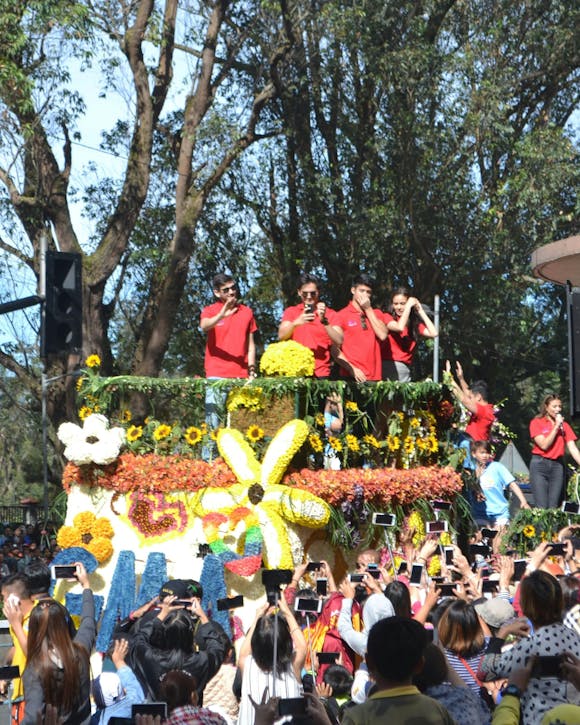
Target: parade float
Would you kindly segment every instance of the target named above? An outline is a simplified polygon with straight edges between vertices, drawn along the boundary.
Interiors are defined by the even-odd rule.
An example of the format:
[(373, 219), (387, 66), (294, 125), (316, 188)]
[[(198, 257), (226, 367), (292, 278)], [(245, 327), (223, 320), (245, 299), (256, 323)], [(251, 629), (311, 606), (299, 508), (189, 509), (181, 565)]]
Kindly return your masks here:
[[(435, 499), (454, 501), (462, 486), (460, 475), (448, 463), (453, 448), (448, 441), (453, 409), (447, 388), (429, 381), (413, 383), (381, 382), (361, 385), (346, 381), (314, 380), (312, 353), (295, 342), (271, 344), (260, 362), (262, 377), (251, 380), (160, 379), (99, 376), (99, 357), (90, 355), (79, 383), (79, 423), (64, 423), (58, 431), (68, 463), (62, 478), (67, 497), (67, 519), (59, 531), (57, 564), (82, 560), (89, 570), (101, 617), (98, 650), (106, 650), (116, 620), (155, 596), (166, 578), (193, 578), (203, 584), (203, 607), (229, 629), (228, 613), (217, 611), (216, 600), (242, 593), (246, 605), (240, 614), (243, 621), (253, 616), (256, 601), (265, 596), (260, 576), (264, 568), (292, 569), (306, 560), (328, 560), (337, 578), (347, 572), (358, 546), (381, 543), (384, 531), (370, 524), (373, 511), (396, 513), (398, 528), (410, 528), (421, 537), (424, 521), (432, 517), (430, 502)], [(214, 385), (224, 398), (223, 425), (212, 431), (205, 425), (205, 386)], [(344, 424), (340, 434), (325, 435), (324, 403), (330, 393), (337, 393), (343, 402)], [(56, 592), (74, 612), (81, 604), (72, 584), (59, 581)]]

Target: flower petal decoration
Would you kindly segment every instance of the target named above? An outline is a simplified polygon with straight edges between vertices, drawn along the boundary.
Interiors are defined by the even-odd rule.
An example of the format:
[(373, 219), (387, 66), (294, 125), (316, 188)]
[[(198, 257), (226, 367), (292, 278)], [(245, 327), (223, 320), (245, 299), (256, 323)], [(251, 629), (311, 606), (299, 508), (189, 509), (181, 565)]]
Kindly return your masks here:
[(235, 429), (224, 428), (219, 431), (217, 438), (217, 443), (219, 451), (226, 462), (235, 474), (239, 482), (247, 486), (259, 480), (261, 468), (260, 464), (257, 460), (254, 452), (241, 432)]
[(263, 486), (275, 485), (280, 482), (291, 460), (307, 438), (309, 431), (308, 425), (303, 420), (295, 419), (285, 424), (276, 434), (267, 449), (261, 466), (261, 480)]
[(100, 565), (109, 559), (113, 553), (113, 547), (111, 539), (114, 535), (114, 530), (109, 520), (104, 517), (97, 518), (92, 511), (79, 512), (74, 518), (72, 526), (62, 526), (57, 533), (57, 543), (64, 551), (73, 548), (80, 548), (91, 553)]
[(118, 459), (121, 447), (125, 440), (125, 430), (119, 427), (109, 428), (109, 422), (105, 416), (98, 414), (93, 414), (85, 417), (82, 427), (71, 423), (62, 423), (58, 430), (58, 437), (66, 445), (64, 455), (69, 460), (78, 465), (85, 465), (91, 463), (99, 465), (106, 465)]

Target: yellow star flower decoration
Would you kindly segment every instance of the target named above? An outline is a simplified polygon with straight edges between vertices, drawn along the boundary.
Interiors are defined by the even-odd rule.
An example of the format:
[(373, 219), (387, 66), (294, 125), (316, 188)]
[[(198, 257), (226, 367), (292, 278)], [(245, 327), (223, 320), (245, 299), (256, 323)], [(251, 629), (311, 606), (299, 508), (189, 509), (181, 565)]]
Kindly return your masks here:
[[(219, 431), (217, 441), (220, 453), (239, 481), (227, 489), (210, 487), (198, 492), (192, 504), (193, 514), (202, 517), (212, 514), (223, 514), (227, 516), (243, 507), (254, 513), (257, 518), (263, 534), (263, 557), (266, 568), (294, 568), (287, 523), (294, 524), (311, 528), (322, 528), (329, 521), (330, 509), (326, 502), (307, 491), (280, 484), (288, 465), (308, 436), (309, 428), (304, 421), (295, 419), (285, 424), (276, 434), (268, 446), (261, 464), (248, 442), (240, 431), (226, 428)], [(223, 535), (233, 535), (238, 550), (245, 534), (246, 525), (245, 520), (236, 520), (224, 525)]]

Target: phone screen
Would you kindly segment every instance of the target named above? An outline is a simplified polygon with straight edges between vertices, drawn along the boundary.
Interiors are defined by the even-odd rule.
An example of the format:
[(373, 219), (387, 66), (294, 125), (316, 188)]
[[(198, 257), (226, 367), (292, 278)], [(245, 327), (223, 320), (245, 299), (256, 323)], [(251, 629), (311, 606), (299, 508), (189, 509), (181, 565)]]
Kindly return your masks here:
[(426, 533), (440, 533), (448, 531), (448, 521), (434, 521), (432, 522), (426, 522)]
[(421, 584), (424, 568), (424, 564), (413, 564), (412, 566), (411, 575), (409, 581), (411, 585), (418, 586)]
[(319, 596), (327, 596), (328, 588), (327, 578), (320, 578), (316, 580), (316, 591)]

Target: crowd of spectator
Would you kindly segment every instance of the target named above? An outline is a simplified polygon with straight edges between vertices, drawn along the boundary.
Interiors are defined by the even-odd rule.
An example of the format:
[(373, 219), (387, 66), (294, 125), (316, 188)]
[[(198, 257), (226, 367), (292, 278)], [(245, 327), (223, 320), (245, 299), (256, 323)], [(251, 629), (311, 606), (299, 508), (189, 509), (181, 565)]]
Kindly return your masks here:
[(33, 561), (39, 560), (49, 565), (59, 549), (56, 539), (56, 530), (52, 522), (45, 524), (15, 524), (5, 523), (0, 525), (0, 577), (4, 577), (17, 572), (22, 572)]
[[(83, 564), (76, 564), (75, 577), (82, 592), (82, 614), (76, 627), (64, 606), (50, 597), (51, 571), (40, 558), (2, 578), (1, 593), (14, 644), (5, 664), (17, 665), (19, 677), (2, 682), (0, 689), (12, 707), (13, 721), (29, 725), (44, 717), (47, 722), (107, 724), (111, 718), (123, 718), (125, 722), (224, 725), (268, 725), (275, 722), (310, 722), (320, 725), (372, 723), (451, 723), (477, 725), (488, 723), (580, 723), (580, 541), (573, 526), (559, 532), (560, 549), (545, 541), (519, 563), (512, 552), (499, 553), (498, 537), (478, 531), (466, 547), (442, 546), (436, 533), (416, 543), (416, 531), (399, 531), (387, 547), (360, 551), (352, 570), (337, 581), (327, 561), (305, 562), (291, 572), (279, 571), (265, 578), (265, 596), (250, 627), (234, 643), (202, 607), (203, 592), (199, 583), (190, 579), (169, 579), (156, 598), (117, 623), (110, 650), (102, 655), (101, 673), (94, 678), (89, 662), (97, 631), (92, 590)], [(157, 717), (137, 712), (144, 703), (163, 710)]]

